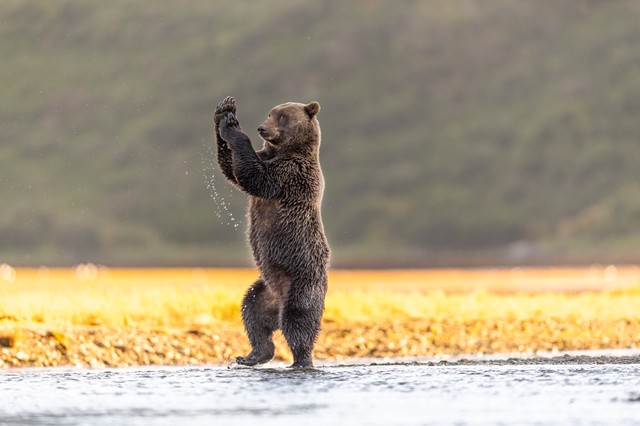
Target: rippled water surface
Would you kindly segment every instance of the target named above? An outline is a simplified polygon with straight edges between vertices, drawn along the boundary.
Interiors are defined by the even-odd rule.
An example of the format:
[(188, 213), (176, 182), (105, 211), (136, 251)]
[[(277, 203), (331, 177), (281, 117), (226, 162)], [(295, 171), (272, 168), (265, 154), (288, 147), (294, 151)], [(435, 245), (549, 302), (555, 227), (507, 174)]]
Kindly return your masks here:
[(33, 425), (120, 425), (289, 424), (369, 424), (374, 425), (417, 424), (638, 424), (640, 420), (640, 365), (457, 365), (453, 366), (397, 365), (324, 366), (312, 371), (294, 371), (283, 367), (251, 369), (219, 367), (182, 367), (100, 370), (29, 369), (0, 372), (0, 424)]

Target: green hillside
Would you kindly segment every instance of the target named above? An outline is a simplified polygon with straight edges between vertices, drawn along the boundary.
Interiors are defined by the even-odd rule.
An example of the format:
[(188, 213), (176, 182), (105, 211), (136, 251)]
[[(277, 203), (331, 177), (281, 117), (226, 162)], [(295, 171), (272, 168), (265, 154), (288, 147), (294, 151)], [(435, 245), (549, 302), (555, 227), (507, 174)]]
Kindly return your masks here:
[(322, 162), (326, 180), (324, 218), (336, 265), (353, 266), (640, 260), (640, 6), (637, 2), (547, 1), (325, 1), (279, 0), (268, 2), (140, 2), (26, 1), (10, 0), (0, 3), (0, 49), (2, 84), (0, 103), (0, 263), (63, 264), (90, 261), (112, 264), (240, 264), (248, 261), (244, 232), (245, 197), (228, 186), (212, 162), (212, 111), (224, 95), (236, 96), (242, 126), (260, 146), (256, 128), (272, 105), (291, 100), (321, 102)]

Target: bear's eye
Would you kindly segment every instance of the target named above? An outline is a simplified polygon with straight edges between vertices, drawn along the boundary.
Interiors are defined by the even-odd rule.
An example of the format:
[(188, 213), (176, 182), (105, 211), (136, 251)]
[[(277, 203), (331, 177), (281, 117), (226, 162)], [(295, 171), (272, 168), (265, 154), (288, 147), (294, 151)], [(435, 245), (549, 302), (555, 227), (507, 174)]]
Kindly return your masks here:
[(283, 114), (279, 117), (279, 121), (282, 123), (286, 123), (288, 118), (287, 115)]

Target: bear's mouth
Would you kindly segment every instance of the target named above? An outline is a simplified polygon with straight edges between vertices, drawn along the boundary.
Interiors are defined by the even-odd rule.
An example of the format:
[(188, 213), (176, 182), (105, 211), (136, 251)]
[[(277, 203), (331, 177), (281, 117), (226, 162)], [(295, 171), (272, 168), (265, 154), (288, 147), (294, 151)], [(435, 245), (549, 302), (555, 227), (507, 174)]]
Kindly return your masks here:
[(260, 131), (259, 129), (259, 133), (262, 138), (267, 141), (275, 145), (279, 143), (279, 133), (277, 133), (273, 134), (266, 130), (265, 130)]

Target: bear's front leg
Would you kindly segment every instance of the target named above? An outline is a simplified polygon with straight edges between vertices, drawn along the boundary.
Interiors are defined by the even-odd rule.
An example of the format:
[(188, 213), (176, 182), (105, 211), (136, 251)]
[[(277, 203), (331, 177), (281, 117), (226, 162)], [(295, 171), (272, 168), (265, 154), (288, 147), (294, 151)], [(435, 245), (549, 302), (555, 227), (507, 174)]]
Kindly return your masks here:
[(251, 144), (251, 140), (240, 128), (236, 117), (234, 113), (229, 112), (220, 122), (220, 132), (223, 138), (227, 141), (229, 146), (233, 153), (233, 174), (237, 182), (238, 186), (251, 195), (263, 198), (275, 198), (280, 195), (282, 186), (277, 171), (260, 159)]
[(227, 142), (220, 134), (220, 123), (229, 112), (236, 113), (236, 108), (235, 101), (233, 97), (228, 96), (217, 105), (214, 115), (214, 121), (215, 135), (217, 147), (217, 158), (220, 169), (227, 179), (234, 184), (238, 184), (233, 173), (233, 165), (232, 152)]

